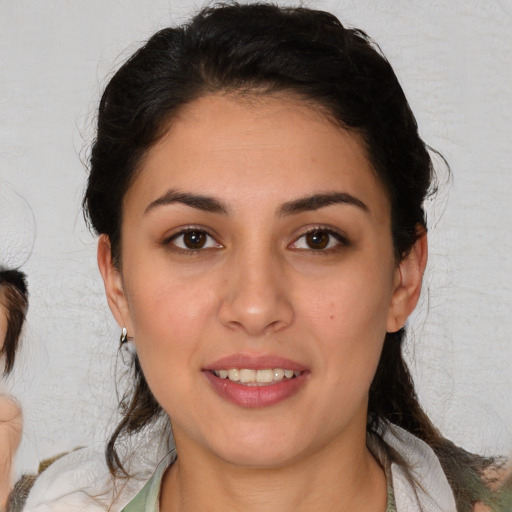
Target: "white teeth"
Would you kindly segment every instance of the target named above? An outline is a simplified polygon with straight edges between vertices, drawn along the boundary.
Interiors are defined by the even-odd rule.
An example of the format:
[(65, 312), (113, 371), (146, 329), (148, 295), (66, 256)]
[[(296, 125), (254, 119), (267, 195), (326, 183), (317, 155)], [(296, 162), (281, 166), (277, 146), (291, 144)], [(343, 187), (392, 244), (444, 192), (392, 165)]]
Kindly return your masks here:
[(254, 382), (256, 379), (256, 371), (251, 369), (240, 369), (239, 374), (240, 382), (243, 383), (247, 383)]
[(269, 383), (273, 381), (273, 370), (269, 369), (265, 369), (263, 370), (257, 370), (256, 375), (256, 381), (259, 383)]
[(239, 381), (240, 379), (239, 370), (237, 369), (230, 369), (228, 372), (228, 379), (232, 381)]
[(233, 369), (225, 370), (227, 369), (212, 371), (216, 376), (222, 379), (226, 379), (246, 385), (266, 385), (282, 381), (284, 379), (290, 380), (289, 379), (300, 376), (303, 372), (280, 368), (255, 370), (253, 369), (241, 369), (231, 368)]
[(284, 376), (285, 373), (283, 369), (277, 368), (273, 370), (273, 380), (275, 381), (279, 381), (283, 380)]

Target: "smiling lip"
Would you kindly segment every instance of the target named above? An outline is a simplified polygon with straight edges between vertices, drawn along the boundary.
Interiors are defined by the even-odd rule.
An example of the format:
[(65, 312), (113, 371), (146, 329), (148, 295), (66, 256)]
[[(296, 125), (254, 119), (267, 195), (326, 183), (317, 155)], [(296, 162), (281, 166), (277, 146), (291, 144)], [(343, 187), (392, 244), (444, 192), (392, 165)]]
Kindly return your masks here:
[[(204, 368), (203, 373), (219, 396), (238, 406), (253, 408), (265, 407), (276, 404), (290, 397), (296, 393), (305, 385), (309, 372), (306, 367), (289, 359), (272, 356), (256, 356), (238, 354), (222, 358)], [(277, 368), (294, 371), (296, 375), (292, 378), (263, 385), (251, 386), (216, 376), (214, 371), (237, 369), (259, 370)]]
[(241, 368), (259, 370), (257, 369), (278, 368), (289, 369), (293, 371), (302, 372), (308, 370), (305, 366), (286, 358), (268, 355), (257, 356), (255, 355), (235, 354), (218, 359), (203, 369), (206, 370), (228, 370), (232, 368)]

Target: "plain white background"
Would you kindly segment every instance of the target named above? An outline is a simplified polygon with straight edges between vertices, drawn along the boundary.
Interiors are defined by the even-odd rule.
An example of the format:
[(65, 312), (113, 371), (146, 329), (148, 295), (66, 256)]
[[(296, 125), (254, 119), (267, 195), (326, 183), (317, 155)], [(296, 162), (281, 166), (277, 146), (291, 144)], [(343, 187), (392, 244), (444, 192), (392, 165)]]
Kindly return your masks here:
[[(201, 6), (200, 2), (169, 0), (45, 0), (0, 0), (0, 242), (2, 263), (20, 264), (29, 276), (31, 301), (23, 347), (14, 376), (7, 383), (24, 407), (25, 429), (17, 470), (33, 470), (39, 459), (105, 438), (115, 420), (115, 369), (124, 365), (116, 356), (119, 330), (110, 317), (95, 261), (95, 240), (86, 229), (79, 209), (85, 181), (88, 147), (94, 136), (94, 115), (100, 92), (117, 66), (157, 29), (186, 20), (188, 14)], [(466, 448), (490, 454), (508, 452), (512, 447), (512, 168), (512, 100), (509, 92), (512, 82), (512, 2), (508, 0), (466, 0), (443, 2), (436, 0), (362, 0), (342, 1), (311, 0), (306, 5), (332, 11), (345, 23), (364, 29), (378, 42), (396, 70), (427, 143), (443, 153), (452, 168), (453, 178), (429, 205), (430, 259), (422, 306), (411, 322), (412, 335), (407, 348), (421, 401), (443, 433)], [(440, 165), (440, 182), (446, 182), (447, 171)], [(29, 203), (31, 211), (15, 192)]]

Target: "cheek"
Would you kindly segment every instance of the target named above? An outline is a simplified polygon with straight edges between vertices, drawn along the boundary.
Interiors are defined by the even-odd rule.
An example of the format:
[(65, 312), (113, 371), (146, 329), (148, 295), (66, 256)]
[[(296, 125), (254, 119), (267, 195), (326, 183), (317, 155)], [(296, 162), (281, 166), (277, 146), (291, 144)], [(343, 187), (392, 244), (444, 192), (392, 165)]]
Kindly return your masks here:
[(170, 417), (178, 416), (189, 409), (183, 407), (183, 398), (194, 392), (196, 382), (193, 377), (201, 370), (200, 357), (204, 349), (205, 331), (212, 308), (212, 297), (204, 290), (188, 284), (184, 286), (176, 282), (152, 282), (147, 278), (141, 282), (139, 287), (132, 292), (133, 299), (130, 303), (136, 350), (146, 380), (154, 396)]
[(182, 281), (177, 276), (155, 272), (154, 279), (149, 271), (125, 284), (136, 346), (142, 364), (146, 362), (155, 367), (167, 367), (177, 361), (189, 360), (194, 357), (204, 330), (208, 325), (215, 307), (215, 299), (211, 291), (213, 287), (202, 279)]
[(323, 366), (322, 371), (326, 373), (334, 386), (342, 383), (345, 387), (361, 380), (370, 382), (379, 360), (386, 331), (387, 320), (391, 297), (391, 288), (390, 281), (383, 273), (363, 273), (366, 278), (353, 272), (350, 279), (332, 280), (323, 287), (322, 293), (317, 293), (302, 304), (303, 312), (301, 316), (308, 319), (310, 328), (313, 332), (317, 346), (321, 348), (322, 358), (319, 364)]
[(304, 286), (302, 291), (299, 291), (297, 295), (303, 297), (300, 301), (303, 312), (319, 329), (323, 329), (332, 334), (339, 333), (354, 334), (362, 332), (385, 332), (386, 322), (391, 303), (392, 289), (392, 280), (383, 273), (373, 272), (364, 272), (362, 276), (358, 276), (356, 272), (346, 273), (350, 275), (337, 280), (336, 275), (326, 279), (317, 286), (313, 287)]

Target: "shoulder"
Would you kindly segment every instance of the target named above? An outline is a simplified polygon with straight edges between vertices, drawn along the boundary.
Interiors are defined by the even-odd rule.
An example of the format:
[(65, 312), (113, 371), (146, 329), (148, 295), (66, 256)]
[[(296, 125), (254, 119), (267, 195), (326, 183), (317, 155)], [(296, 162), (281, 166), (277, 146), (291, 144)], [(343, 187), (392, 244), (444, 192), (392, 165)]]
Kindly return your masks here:
[(128, 437), (119, 448), (118, 453), (129, 476), (114, 478), (108, 469), (105, 456), (105, 443), (100, 443), (68, 453), (54, 462), (38, 476), (29, 494), (23, 512), (30, 512), (95, 512), (119, 512), (136, 495), (151, 477), (160, 462), (174, 446), (172, 440), (169, 436), (167, 426), (164, 422), (152, 426)]
[(393, 424), (387, 423), (382, 425), (381, 434), (383, 441), (400, 455), (405, 465), (391, 463), (391, 469), (394, 491), (398, 511), (410, 511), (423, 510), (435, 512), (457, 512), (456, 503), (451, 487), (439, 461), (433, 450), (424, 442), (409, 432)]
[(149, 468), (145, 472), (143, 467), (138, 468), (137, 476), (122, 480), (114, 480), (107, 468), (104, 456), (103, 447), (98, 445), (77, 450), (62, 457), (54, 462), (38, 476), (29, 494), (23, 510), (27, 512), (44, 512), (48, 511), (57, 512), (70, 512), (87, 510), (91, 512), (109, 510), (113, 512), (120, 510), (143, 485), (148, 474)]
[(488, 469), (485, 473), (485, 478), (493, 494), (495, 503), (491, 506), (481, 502), (476, 503), (472, 512), (508, 512), (512, 511), (512, 457), (507, 461), (502, 461), (502, 464)]

